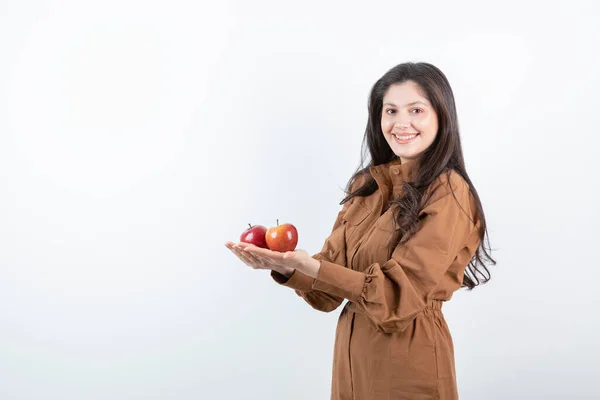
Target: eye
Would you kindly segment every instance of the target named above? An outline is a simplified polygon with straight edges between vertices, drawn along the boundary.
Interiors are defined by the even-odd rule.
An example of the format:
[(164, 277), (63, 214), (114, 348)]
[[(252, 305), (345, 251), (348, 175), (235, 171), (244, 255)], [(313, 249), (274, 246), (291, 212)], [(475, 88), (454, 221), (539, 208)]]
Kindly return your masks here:
[(417, 113), (421, 113), (424, 112), (420, 109), (416, 108), (410, 111), (420, 111)]
[(392, 109), (388, 109), (384, 112), (386, 112), (386, 114), (390, 115), (396, 111)]

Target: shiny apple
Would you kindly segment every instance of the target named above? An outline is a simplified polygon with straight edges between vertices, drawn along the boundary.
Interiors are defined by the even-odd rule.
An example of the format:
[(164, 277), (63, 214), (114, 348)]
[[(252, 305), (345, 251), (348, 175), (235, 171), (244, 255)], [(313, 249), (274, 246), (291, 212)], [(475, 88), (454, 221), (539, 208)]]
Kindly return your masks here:
[(250, 243), (258, 247), (267, 249), (269, 248), (267, 244), (266, 239), (267, 228), (261, 225), (257, 225), (253, 226), (249, 223), (249, 228), (242, 233), (240, 237), (240, 242)]
[(298, 232), (294, 225), (287, 223), (281, 225), (280, 226), (277, 219), (277, 226), (269, 228), (266, 232), (266, 242), (269, 249), (273, 251), (284, 252), (295, 250), (298, 240)]

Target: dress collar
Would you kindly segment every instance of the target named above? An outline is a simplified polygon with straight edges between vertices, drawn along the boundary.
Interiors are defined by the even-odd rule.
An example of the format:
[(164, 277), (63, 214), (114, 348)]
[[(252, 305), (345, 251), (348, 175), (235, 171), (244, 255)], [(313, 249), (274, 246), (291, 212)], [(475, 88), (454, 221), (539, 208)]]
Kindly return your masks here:
[(406, 160), (403, 164), (400, 158), (398, 157), (387, 163), (369, 167), (371, 174), (378, 182), (382, 179), (390, 181), (394, 184), (399, 183), (402, 181), (410, 180), (414, 175), (416, 163), (415, 159)]

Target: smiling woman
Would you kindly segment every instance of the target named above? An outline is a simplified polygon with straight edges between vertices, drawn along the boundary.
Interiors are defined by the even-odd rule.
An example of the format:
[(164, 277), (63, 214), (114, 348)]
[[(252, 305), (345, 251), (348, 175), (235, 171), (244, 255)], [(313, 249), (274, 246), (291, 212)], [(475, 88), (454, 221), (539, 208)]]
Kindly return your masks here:
[(437, 114), (418, 85), (413, 81), (405, 81), (407, 82), (390, 85), (383, 99), (383, 111), (381, 119), (381, 128), (387, 142), (396, 155), (404, 161), (411, 159), (419, 155), (432, 144), (436, 137), (438, 129)]
[(471, 289), (490, 280), (482, 255), (495, 264), (482, 243), (487, 230), (482, 205), (465, 169), (453, 94), (447, 79), (437, 67), (427, 63), (405, 63), (394, 67), (376, 82), (371, 91), (365, 140), (371, 155), (370, 164), (357, 170), (350, 178), (340, 211), (320, 252), (311, 256), (303, 250), (281, 253), (243, 243), (226, 245), (246, 264), (255, 269), (268, 269), (276, 282), (291, 289), (317, 311), (331, 312), (347, 301), (339, 317), (335, 340), (331, 400), (370, 399), (423, 399), (456, 400), (458, 395), (454, 361), (454, 346), (441, 306), (461, 287)]

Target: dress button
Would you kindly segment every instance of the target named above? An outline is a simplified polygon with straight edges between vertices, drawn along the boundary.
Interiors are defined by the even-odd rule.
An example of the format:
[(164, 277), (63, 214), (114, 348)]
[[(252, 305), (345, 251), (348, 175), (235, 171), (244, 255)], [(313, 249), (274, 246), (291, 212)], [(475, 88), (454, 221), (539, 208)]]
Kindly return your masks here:
[(369, 283), (373, 280), (372, 279), (371, 277), (367, 277), (366, 280), (367, 283)]
[(393, 174), (398, 175), (399, 173), (399, 169), (397, 168), (393, 168), (393, 171), (392, 169)]

